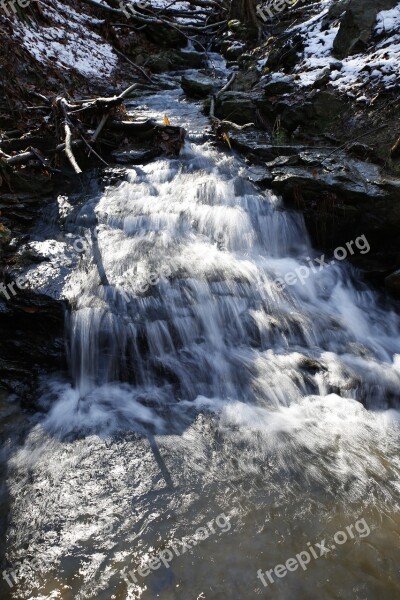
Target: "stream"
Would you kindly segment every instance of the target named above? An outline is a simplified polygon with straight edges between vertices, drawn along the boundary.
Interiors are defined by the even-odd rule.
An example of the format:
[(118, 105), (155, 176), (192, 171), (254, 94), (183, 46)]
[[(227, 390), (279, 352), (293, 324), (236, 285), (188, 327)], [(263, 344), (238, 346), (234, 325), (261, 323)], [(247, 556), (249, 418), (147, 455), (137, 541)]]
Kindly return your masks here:
[[(24, 436), (7, 449), (7, 491), (10, 507), (7, 536), (8, 574), (24, 559), (27, 565), (12, 588), (4, 583), (3, 598), (81, 600), (88, 599), (236, 600), (267, 599), (276, 600), (392, 600), (400, 597), (398, 557), (400, 529), (400, 403), (400, 319), (393, 306), (363, 281), (362, 274), (345, 261), (335, 261), (282, 289), (274, 281), (320, 257), (321, 251), (312, 248), (301, 213), (285, 210), (278, 196), (251, 183), (252, 167), (234, 151), (218, 148), (202, 134), (208, 123), (199, 103), (186, 101), (178, 86), (127, 103), (128, 110), (142, 118), (168, 116), (172, 124), (184, 126), (189, 133), (179, 158), (160, 158), (147, 164), (128, 167), (126, 180), (98, 189), (66, 218), (70, 232), (87, 237), (87, 248), (66, 279), (62, 293), (72, 306), (67, 322), (70, 376), (42, 380), (41, 412), (29, 418)], [(310, 560), (270, 580), (265, 573), (305, 551)], [(330, 551), (311, 553), (323, 539)], [(163, 556), (158, 567), (143, 569), (144, 564)], [(40, 569), (32, 563), (34, 558), (44, 561)]]

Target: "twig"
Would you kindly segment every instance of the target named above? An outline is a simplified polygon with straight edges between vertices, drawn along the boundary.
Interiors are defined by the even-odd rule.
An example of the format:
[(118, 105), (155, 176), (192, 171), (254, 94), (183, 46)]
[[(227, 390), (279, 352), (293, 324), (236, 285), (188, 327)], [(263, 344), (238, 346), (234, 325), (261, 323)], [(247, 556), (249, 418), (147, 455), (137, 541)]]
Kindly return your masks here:
[(226, 85), (222, 87), (216, 95), (215, 98), (218, 99), (222, 93), (223, 93), (228, 90), (233, 83), (236, 78), (237, 74), (235, 71), (231, 76)]
[[(81, 133), (80, 136), (85, 145), (89, 148), (90, 152), (94, 154), (104, 165), (109, 166), (109, 164), (93, 149)], [(90, 154), (89, 155), (90, 157)]]
[(115, 52), (124, 59), (139, 72), (140, 72), (142, 76), (146, 78), (149, 82), (153, 84), (155, 83), (146, 73), (143, 68), (136, 64), (132, 61), (124, 54), (120, 51), (113, 47)]

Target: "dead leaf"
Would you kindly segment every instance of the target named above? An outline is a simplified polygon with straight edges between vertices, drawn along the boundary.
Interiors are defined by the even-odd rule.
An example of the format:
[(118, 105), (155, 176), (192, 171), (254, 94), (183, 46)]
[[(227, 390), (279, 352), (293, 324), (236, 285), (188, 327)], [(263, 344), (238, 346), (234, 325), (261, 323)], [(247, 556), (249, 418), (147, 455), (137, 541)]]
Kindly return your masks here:
[(224, 132), (222, 136), (222, 137), (226, 142), (228, 145), (230, 149), (232, 149), (228, 133)]

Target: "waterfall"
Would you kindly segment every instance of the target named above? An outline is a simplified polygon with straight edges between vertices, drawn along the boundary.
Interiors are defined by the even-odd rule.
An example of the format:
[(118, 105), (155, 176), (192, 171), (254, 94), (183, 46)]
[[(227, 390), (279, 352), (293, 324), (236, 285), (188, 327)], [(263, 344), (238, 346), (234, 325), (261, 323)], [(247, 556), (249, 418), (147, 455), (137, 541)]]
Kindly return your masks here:
[[(14, 546), (40, 556), (52, 549), (61, 580), (48, 573), (43, 586), (34, 574), (24, 580), (25, 600), (37, 586), (48, 597), (49, 589), (68, 587), (78, 600), (97, 597), (186, 598), (252, 598), (260, 583), (255, 576), (258, 568), (268, 569), (306, 548), (306, 543), (328, 538), (363, 516), (372, 532), (365, 544), (349, 546), (311, 566), (305, 577), (296, 573), (271, 591), (271, 599), (317, 597), (365, 598), (366, 570), (374, 581), (381, 580), (388, 547), (396, 547), (399, 533), (399, 427), (400, 351), (399, 316), (348, 262), (325, 257), (325, 266), (319, 268), (321, 251), (312, 248), (301, 213), (287, 210), (270, 190), (262, 190), (250, 181), (249, 167), (238, 155), (200, 140), (205, 121), (195, 104), (182, 102), (178, 91), (168, 89), (134, 106), (135, 113), (159, 117), (166, 111), (173, 122), (192, 130), (179, 158), (160, 158), (151, 163), (127, 168), (126, 180), (109, 186), (80, 207), (73, 224), (78, 232), (86, 231), (87, 248), (64, 290), (72, 305), (67, 327), (72, 380), (45, 380), (42, 399), (44, 411), (10, 461), (10, 492), (14, 501)], [(200, 544), (190, 553), (174, 558), (171, 568), (152, 573), (127, 591), (126, 572), (136, 572), (144, 558), (183, 539), (224, 510), (233, 528)], [(376, 588), (376, 598), (395, 597), (391, 581)], [(283, 285), (289, 274), (306, 272), (307, 276)], [(351, 547), (360, 558), (347, 561)], [(361, 242), (354, 251), (366, 252)]]

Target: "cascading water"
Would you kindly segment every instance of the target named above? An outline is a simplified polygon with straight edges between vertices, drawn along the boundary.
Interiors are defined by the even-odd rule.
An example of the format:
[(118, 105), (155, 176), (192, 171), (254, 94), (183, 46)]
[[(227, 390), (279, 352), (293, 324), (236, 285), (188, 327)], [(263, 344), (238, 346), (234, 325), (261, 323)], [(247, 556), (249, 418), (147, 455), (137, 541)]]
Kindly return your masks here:
[[(77, 231), (87, 230), (88, 248), (65, 291), (73, 308), (68, 325), (73, 384), (49, 381), (42, 402), (52, 404), (10, 461), (10, 492), (18, 506), (12, 516), (14, 559), (23, 554), (24, 543), (33, 554), (53, 553), (54, 566), (41, 581), (35, 571), (26, 576), (20, 598), (28, 598), (36, 585), (42, 598), (126, 598), (205, 599), (296, 598), (392, 599), (400, 596), (400, 585), (391, 556), (399, 537), (399, 423), (400, 357), (399, 316), (389, 307), (383, 307), (352, 266), (337, 262), (310, 274), (306, 282), (281, 289), (274, 281), (320, 254), (312, 249), (300, 214), (283, 210), (279, 200), (270, 191), (262, 192), (249, 181), (249, 167), (233, 153), (217, 151), (210, 142), (200, 143), (193, 134), (178, 159), (162, 159), (129, 169), (126, 180), (83, 205), (76, 220)], [(366, 545), (352, 541), (304, 571), (292, 573), (265, 590), (256, 575), (259, 568), (268, 569), (348, 525), (363, 514), (372, 531)], [(136, 571), (144, 557), (194, 533), (197, 527), (223, 511), (231, 518), (232, 530), (216, 534), (170, 564), (128, 587), (120, 572)], [(181, 104), (178, 92), (168, 91), (146, 99), (146, 107), (135, 106), (135, 112), (166, 113), (198, 133), (205, 123), (195, 104)]]

